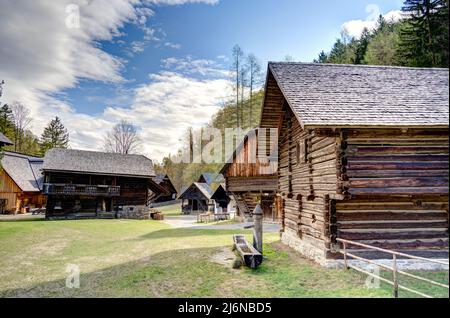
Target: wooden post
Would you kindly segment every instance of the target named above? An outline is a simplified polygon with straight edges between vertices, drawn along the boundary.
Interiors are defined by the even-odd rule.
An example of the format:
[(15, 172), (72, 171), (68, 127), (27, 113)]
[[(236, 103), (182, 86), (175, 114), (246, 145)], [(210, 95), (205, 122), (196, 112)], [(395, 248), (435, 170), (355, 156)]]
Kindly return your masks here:
[(262, 254), (263, 250), (263, 241), (262, 243), (263, 235), (263, 211), (260, 205), (261, 204), (258, 204), (253, 212), (254, 226), (254, 232), (253, 236), (254, 238), (254, 242), (253, 244), (256, 249)]
[(394, 290), (394, 298), (398, 298), (398, 289), (399, 291), (398, 283), (397, 266), (397, 258), (395, 254), (393, 254), (393, 272)]

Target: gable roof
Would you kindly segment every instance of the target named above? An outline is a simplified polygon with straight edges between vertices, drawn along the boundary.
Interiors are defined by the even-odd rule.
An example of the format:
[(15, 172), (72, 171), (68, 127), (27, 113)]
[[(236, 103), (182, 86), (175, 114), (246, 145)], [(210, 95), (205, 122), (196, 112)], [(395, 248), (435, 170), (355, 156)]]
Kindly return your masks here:
[(280, 103), (280, 95), (282, 94), (303, 127), (344, 126), (355, 127), (397, 126), (416, 127), (429, 126), (448, 127), (449, 121), (449, 70), (433, 68), (415, 68), (376, 66), (346, 65), (299, 63), (276, 63), (270, 62), (269, 66), (263, 113), (261, 123), (263, 128), (270, 121), (274, 111), (264, 109), (275, 103)]
[(228, 195), (226, 189), (226, 185), (222, 183), (221, 183), (217, 189), (216, 190), (211, 197), (211, 199), (216, 199), (221, 196), (219, 195), (221, 194), (225, 194), (228, 198)]
[(197, 188), (204, 197), (209, 200), (212, 196), (214, 194), (212, 190), (208, 184), (204, 183), (194, 182), (194, 183), (183, 191), (179, 197), (179, 199), (181, 199), (186, 196), (186, 194), (189, 190), (193, 188)]
[(171, 191), (171, 193), (177, 193), (177, 191), (170, 178), (167, 174), (157, 174), (155, 178), (153, 178), (153, 181), (157, 184), (163, 186), (165, 186), (171, 188), (166, 190)]
[(197, 182), (201, 183), (205, 183), (209, 185), (210, 185), (215, 182), (220, 183), (224, 181), (224, 178), (222, 174), (210, 173), (202, 173)]
[(23, 192), (38, 192), (42, 190), (43, 180), (42, 170), (43, 163), (43, 159), (12, 152), (2, 152), (1, 164), (3, 169)]
[(54, 148), (48, 151), (45, 156), (43, 170), (52, 171), (73, 172), (104, 175), (125, 176), (150, 178), (155, 176), (152, 160), (142, 155), (127, 155), (79, 150)]
[(157, 174), (153, 180), (155, 181), (155, 183), (159, 184), (163, 182), (164, 180), (164, 179), (168, 178), (168, 175), (166, 174)]
[(13, 145), (12, 141), (8, 138), (2, 133), (0, 131), (0, 146), (1, 144), (6, 145)]

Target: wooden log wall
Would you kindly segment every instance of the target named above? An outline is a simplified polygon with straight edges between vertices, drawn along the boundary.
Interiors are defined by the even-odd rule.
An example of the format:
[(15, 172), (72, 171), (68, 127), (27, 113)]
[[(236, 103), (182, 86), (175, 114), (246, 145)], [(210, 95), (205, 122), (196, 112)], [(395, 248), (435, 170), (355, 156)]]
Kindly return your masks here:
[(339, 138), (334, 134), (329, 135), (319, 134), (314, 130), (304, 130), (290, 109), (286, 109), (280, 133), (279, 150), (279, 172), (278, 187), (283, 203), (283, 227), (297, 232), (301, 239), (308, 239), (308, 243), (314, 242), (315, 247), (325, 251), (329, 250), (331, 241), (330, 226), (330, 206), (331, 200), (339, 198), (338, 191), (339, 167), (337, 163)]
[(338, 236), (345, 239), (355, 240), (386, 248), (399, 249), (437, 249), (448, 248), (448, 232), (449, 150), (448, 129), (411, 129), (407, 130), (393, 129), (388, 130), (374, 129), (352, 129), (343, 132), (344, 143), (345, 147), (342, 158), (342, 190), (347, 199), (336, 203), (336, 213)]
[[(248, 178), (266, 176), (275, 176), (278, 168), (278, 163), (275, 161), (260, 160), (258, 150), (259, 145), (258, 144), (259, 138), (262, 140), (267, 140), (267, 148), (273, 144), (268, 137), (259, 137), (259, 131), (257, 129), (255, 134), (249, 134), (248, 138), (245, 139), (244, 142), (236, 151), (235, 157), (224, 173), (227, 177), (243, 177)], [(264, 160), (269, 152), (266, 148), (266, 154), (263, 155)]]

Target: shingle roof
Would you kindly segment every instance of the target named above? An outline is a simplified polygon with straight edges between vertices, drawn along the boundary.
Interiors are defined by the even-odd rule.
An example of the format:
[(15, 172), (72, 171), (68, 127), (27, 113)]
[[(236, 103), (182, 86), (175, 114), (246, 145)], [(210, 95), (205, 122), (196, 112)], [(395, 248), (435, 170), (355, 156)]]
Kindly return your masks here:
[(157, 174), (155, 178), (153, 178), (153, 181), (158, 184), (162, 183), (164, 180), (164, 179), (168, 178), (167, 174)]
[(274, 63), (270, 62), (269, 69), (287, 101), (303, 126), (449, 126), (449, 69), (391, 67), (321, 64), (293, 63)]
[(202, 179), (209, 185), (215, 182), (218, 183), (220, 183), (224, 181), (224, 178), (222, 174), (212, 173), (204, 173), (199, 177), (198, 182), (201, 182)]
[(127, 155), (79, 150), (54, 148), (48, 151), (45, 156), (43, 169), (46, 170), (58, 171), (77, 172), (94, 174), (109, 175), (144, 177), (150, 178), (155, 176), (152, 160), (142, 155)]
[(0, 131), (0, 144), (11, 145), (13, 145), (12, 141), (8, 138), (2, 133)]
[(201, 192), (209, 199), (211, 198), (214, 193), (213, 192), (209, 185), (205, 183), (194, 183)]
[(194, 182), (191, 186), (183, 190), (179, 196), (179, 199), (181, 199), (185, 197), (186, 192), (187, 192), (193, 187), (197, 188), (207, 199), (211, 199), (212, 195), (214, 194), (212, 190), (208, 184), (204, 183)]
[(2, 167), (5, 171), (14, 181), (23, 192), (38, 192), (42, 189), (43, 179), (42, 171), (41, 171), (43, 164), (43, 160), (40, 158), (33, 157), (11, 152), (3, 152), (1, 162)]

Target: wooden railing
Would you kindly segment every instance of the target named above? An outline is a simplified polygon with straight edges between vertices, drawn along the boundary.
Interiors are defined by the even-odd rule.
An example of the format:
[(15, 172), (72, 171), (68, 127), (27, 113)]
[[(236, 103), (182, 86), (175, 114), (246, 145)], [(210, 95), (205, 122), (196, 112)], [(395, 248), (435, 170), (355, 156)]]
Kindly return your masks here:
[[(449, 266), (449, 263), (444, 261), (421, 257), (394, 251), (380, 248), (361, 243), (338, 238), (337, 241), (342, 243), (342, 247), (339, 251), (344, 257), (345, 269), (352, 269), (380, 280), (392, 286), (393, 286), (393, 297), (398, 298), (399, 289), (427, 298), (434, 298), (431, 296), (426, 294), (399, 284), (398, 274), (402, 275), (443, 288), (449, 289), (449, 285), (438, 282), (403, 271), (398, 269), (398, 257), (401, 257), (409, 259), (414, 259), (442, 265)], [(381, 263), (358, 256), (352, 253), (348, 252), (348, 245), (356, 246), (385, 253), (392, 255), (392, 267)], [(378, 267), (388, 271), (391, 271), (393, 275), (393, 281), (377, 275), (354, 265), (349, 264), (349, 257)]]
[(67, 195), (71, 196), (75, 195), (96, 196), (102, 196), (111, 197), (120, 196), (120, 186), (98, 185), (91, 185), (69, 184), (61, 184), (45, 183), (43, 189), (43, 193), (47, 195)]

